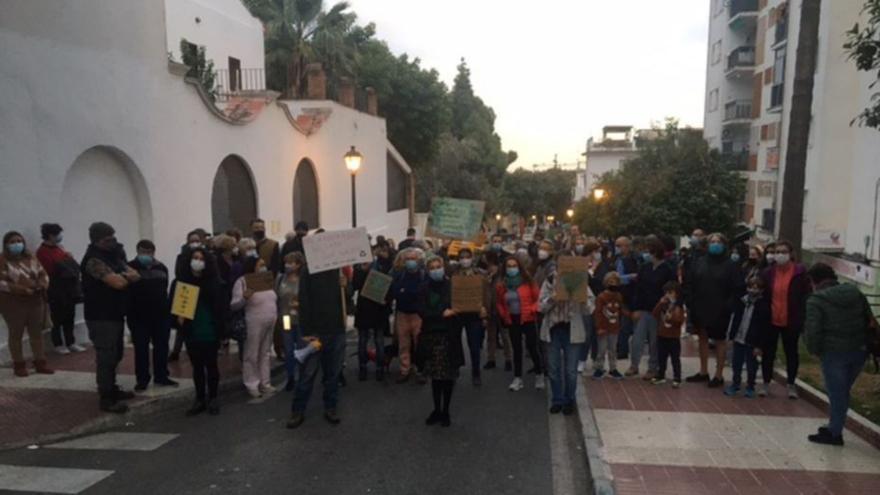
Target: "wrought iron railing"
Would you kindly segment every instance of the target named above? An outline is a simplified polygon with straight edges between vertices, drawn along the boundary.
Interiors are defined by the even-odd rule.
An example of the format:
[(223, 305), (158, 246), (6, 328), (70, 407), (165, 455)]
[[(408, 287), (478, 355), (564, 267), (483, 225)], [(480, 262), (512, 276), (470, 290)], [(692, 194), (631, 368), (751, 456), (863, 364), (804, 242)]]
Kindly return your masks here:
[(739, 67), (751, 67), (755, 65), (756, 55), (755, 46), (743, 46), (735, 49), (728, 55), (728, 70), (729, 70)]
[(726, 104), (725, 107), (724, 122), (743, 119), (751, 119), (752, 109), (752, 100), (735, 100)]
[(246, 92), (266, 91), (265, 74), (265, 70), (261, 68), (255, 68), (251, 69), (233, 69), (235, 70), (221, 69), (214, 72), (214, 93), (217, 100), (222, 101), (228, 100), (230, 97), (240, 95)]

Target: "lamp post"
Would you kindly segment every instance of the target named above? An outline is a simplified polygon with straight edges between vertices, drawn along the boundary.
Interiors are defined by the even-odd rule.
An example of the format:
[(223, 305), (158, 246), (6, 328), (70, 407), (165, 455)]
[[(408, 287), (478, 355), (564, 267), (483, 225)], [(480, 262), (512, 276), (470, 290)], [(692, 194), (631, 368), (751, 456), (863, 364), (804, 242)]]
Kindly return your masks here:
[(350, 150), (344, 155), (345, 164), (351, 175), (351, 196), (352, 218), (352, 227), (357, 228), (356, 190), (356, 175), (362, 163), (363, 155), (357, 151), (354, 145), (352, 145)]
[(606, 195), (606, 191), (601, 188), (597, 188), (593, 190), (594, 199), (597, 201), (601, 201)]
[(568, 217), (569, 221), (573, 218), (575, 211), (574, 213), (574, 209), (569, 208), (566, 212), (566, 216)]

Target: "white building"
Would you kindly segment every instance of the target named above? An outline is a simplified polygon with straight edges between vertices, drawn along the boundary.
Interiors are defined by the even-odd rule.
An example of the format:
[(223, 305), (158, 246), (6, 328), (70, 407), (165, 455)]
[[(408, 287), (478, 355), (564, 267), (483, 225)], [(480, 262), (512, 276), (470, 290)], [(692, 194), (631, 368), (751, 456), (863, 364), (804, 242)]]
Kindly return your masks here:
[[(801, 5), (798, 1), (768, 0), (713, 0), (711, 4), (704, 134), (710, 145), (721, 150), (731, 167), (742, 171), (749, 181), (741, 212), (741, 219), (769, 237), (777, 235), (782, 194)], [(844, 33), (858, 21), (862, 1), (828, 1), (821, 3), (818, 62), (813, 93), (813, 109), (806, 170), (803, 247), (810, 251), (866, 254), (869, 259), (880, 260), (880, 232), (872, 219), (879, 207), (875, 193), (880, 181), (880, 132), (849, 125), (851, 120), (869, 104), (871, 75), (858, 72), (843, 50)]]
[(623, 162), (637, 156), (637, 137), (642, 131), (635, 131), (632, 126), (604, 126), (601, 140), (596, 140), (592, 137), (588, 139), (586, 152), (584, 152), (586, 164), (584, 170), (577, 171), (573, 201), (577, 202), (587, 196), (593, 188), (596, 181), (607, 172), (619, 170)]
[[(376, 116), (375, 93), (369, 99), (369, 113), (354, 109), (354, 87), (340, 87), (340, 103), (326, 100), (323, 73), (316, 68), (309, 73), (310, 100), (278, 101), (276, 93), (267, 92), (258, 77), (248, 78), (247, 69), (260, 76), (264, 69), (262, 27), (237, 0), (79, 0), (65, 3), (4, 0), (0, 22), (0, 231), (21, 230), (33, 249), (39, 244), (39, 224), (49, 221), (63, 224), (66, 248), (81, 257), (87, 244), (87, 226), (97, 219), (111, 223), (130, 254), (141, 237), (155, 240), (159, 259), (171, 263), (188, 231), (198, 226), (219, 232), (230, 227), (246, 228), (251, 218), (258, 216), (266, 220), (269, 237), (280, 238), (300, 219), (329, 230), (351, 227), (350, 177), (342, 157), (354, 145), (365, 157), (357, 178), (357, 218), (371, 233), (401, 239), (412, 222), (411, 170), (387, 139), (385, 120)], [(219, 71), (228, 71), (215, 106), (195, 80), (183, 77), (187, 69), (179, 63), (181, 38), (202, 46)]]

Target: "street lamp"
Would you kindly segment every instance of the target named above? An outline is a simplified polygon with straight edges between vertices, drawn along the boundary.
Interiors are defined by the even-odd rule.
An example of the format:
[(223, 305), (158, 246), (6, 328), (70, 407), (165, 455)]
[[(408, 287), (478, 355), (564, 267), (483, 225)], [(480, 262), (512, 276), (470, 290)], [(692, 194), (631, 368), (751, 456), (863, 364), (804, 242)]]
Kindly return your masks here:
[(606, 191), (601, 188), (597, 188), (593, 190), (594, 200), (598, 201), (602, 200), (606, 195)]
[(502, 215), (499, 213), (495, 215), (495, 218), (496, 222), (500, 222), (502, 218)]
[(546, 215), (546, 220), (551, 223), (553, 223), (555, 220), (555, 216), (553, 215), (548, 215), (547, 217)]
[(353, 228), (357, 227), (356, 192), (356, 175), (360, 168), (363, 160), (363, 155), (357, 151), (354, 145), (352, 145), (350, 150), (344, 155), (345, 164), (351, 175), (351, 194), (352, 216), (352, 226)]
[(570, 221), (573, 217), (575, 212), (574, 212), (573, 208), (572, 210), (571, 208), (566, 211), (566, 215)]

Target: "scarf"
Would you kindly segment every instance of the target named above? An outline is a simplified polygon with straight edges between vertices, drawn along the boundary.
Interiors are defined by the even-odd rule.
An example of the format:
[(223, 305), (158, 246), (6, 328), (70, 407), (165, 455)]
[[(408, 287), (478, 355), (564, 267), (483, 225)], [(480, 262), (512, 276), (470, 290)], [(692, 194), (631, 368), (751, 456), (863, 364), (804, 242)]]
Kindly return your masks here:
[(509, 290), (516, 290), (522, 283), (522, 275), (517, 274), (514, 278), (508, 275), (507, 274), (505, 278), (506, 286)]

